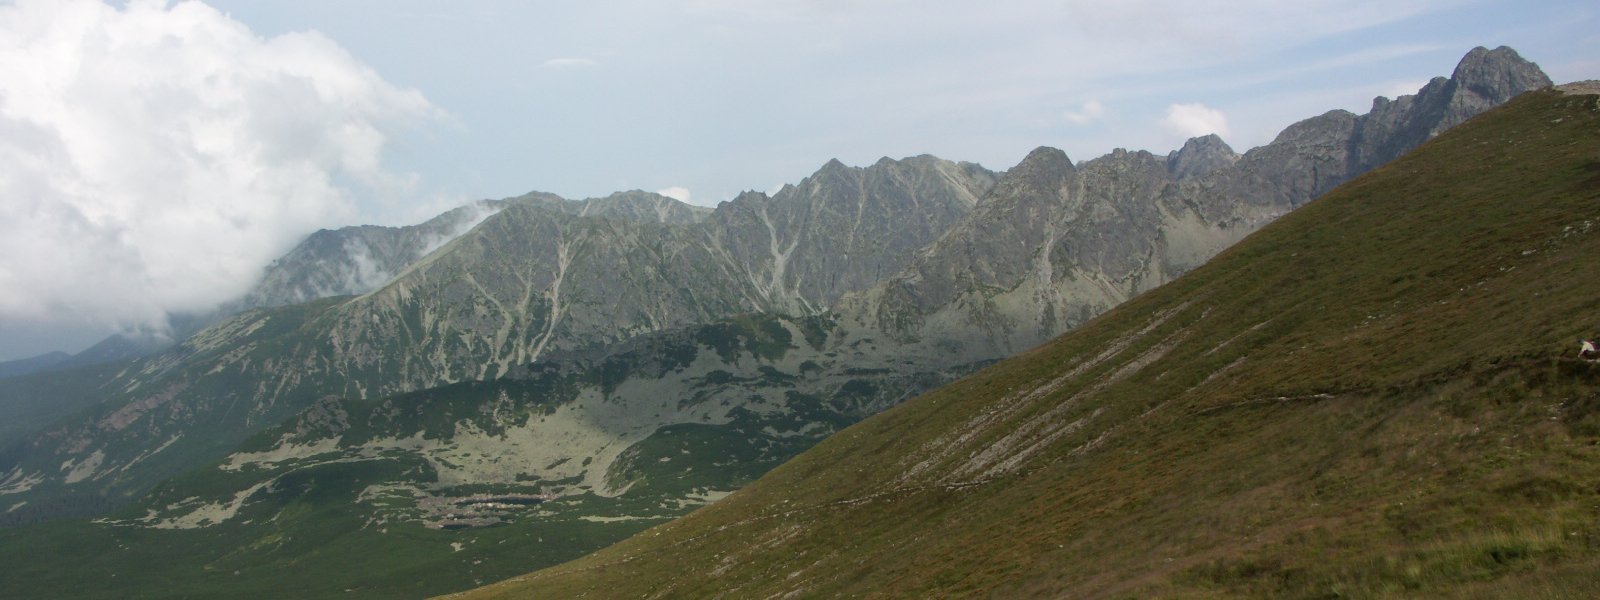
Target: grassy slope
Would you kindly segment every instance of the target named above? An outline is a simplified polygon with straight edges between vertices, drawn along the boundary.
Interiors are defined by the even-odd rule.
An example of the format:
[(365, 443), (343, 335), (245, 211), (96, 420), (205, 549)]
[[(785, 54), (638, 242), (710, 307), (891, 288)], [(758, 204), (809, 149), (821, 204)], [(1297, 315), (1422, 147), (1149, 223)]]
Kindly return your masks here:
[(577, 561), (478, 590), (471, 597), (766, 597), (796, 592), (806, 596), (1335, 597), (1600, 597), (1600, 366), (1570, 359), (1579, 336), (1595, 334), (1600, 305), (1600, 97), (1528, 93), (1278, 221), (1185, 278), (1138, 298), (1067, 336), (845, 430), (724, 501)]

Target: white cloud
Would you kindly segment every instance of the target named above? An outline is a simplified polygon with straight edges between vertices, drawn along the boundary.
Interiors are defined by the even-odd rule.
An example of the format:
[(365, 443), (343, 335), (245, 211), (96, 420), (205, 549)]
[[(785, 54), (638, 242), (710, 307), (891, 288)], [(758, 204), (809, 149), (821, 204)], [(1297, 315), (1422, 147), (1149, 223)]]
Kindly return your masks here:
[(690, 202), (691, 194), (687, 188), (679, 186), (673, 186), (657, 190), (655, 193), (687, 203)]
[(1063, 116), (1069, 123), (1076, 125), (1084, 125), (1094, 121), (1102, 119), (1105, 115), (1105, 109), (1102, 103), (1096, 100), (1089, 100), (1081, 105), (1080, 109), (1064, 111)]
[(413, 177), (391, 173), (382, 166), (382, 154), (395, 131), (439, 113), (419, 92), (394, 87), (329, 39), (312, 31), (264, 38), (212, 8), (197, 2), (134, 1), (118, 9), (95, 0), (23, 0), (0, 8), (0, 328), (93, 322), (108, 327), (160, 327), (167, 312), (204, 310), (241, 293), (253, 283), (261, 267), (313, 229), (350, 220), (357, 212), (352, 191), (407, 189)]
[(1165, 116), (1160, 123), (1169, 132), (1186, 138), (1203, 136), (1214, 133), (1226, 138), (1231, 133), (1226, 116), (1222, 111), (1198, 103), (1169, 105)]
[(544, 61), (540, 66), (541, 68), (558, 69), (568, 69), (588, 67), (596, 65), (597, 61), (586, 58), (552, 58)]

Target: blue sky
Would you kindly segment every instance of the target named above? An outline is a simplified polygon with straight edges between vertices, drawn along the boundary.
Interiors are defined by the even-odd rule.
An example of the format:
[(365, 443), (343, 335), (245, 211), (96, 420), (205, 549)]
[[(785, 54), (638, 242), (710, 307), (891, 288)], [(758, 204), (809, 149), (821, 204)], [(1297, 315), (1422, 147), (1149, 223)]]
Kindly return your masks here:
[[(507, 196), (535, 189), (579, 198), (629, 188), (687, 187), (696, 203), (713, 205), (746, 189), (764, 190), (803, 177), (832, 157), (859, 166), (879, 158), (931, 153), (1003, 170), (1038, 145), (1060, 146), (1076, 159), (1092, 158), (1118, 147), (1166, 152), (1183, 141), (1160, 122), (1172, 104), (1204, 104), (1227, 116), (1227, 140), (1240, 150), (1264, 143), (1290, 122), (1336, 107), (1365, 112), (1373, 96), (1413, 90), (1431, 76), (1445, 75), (1472, 46), (1512, 45), (1556, 78), (1600, 76), (1597, 6), (1587, 2), (951, 2), (749, 1), (552, 3), (546, 2), (274, 1), (233, 0), (214, 4), (264, 35), (313, 28), (330, 36), (396, 84), (418, 89), (451, 116), (393, 153), (394, 165), (422, 172), (436, 192), (466, 198)], [(1064, 117), (1096, 101), (1103, 113), (1080, 124)]]
[(54, 349), (77, 350), (116, 329), (158, 327), (167, 311), (202, 311), (247, 289), (262, 266), (314, 229), (361, 223), (408, 224), (467, 201), (545, 190), (575, 199), (629, 189), (665, 191), (702, 206), (802, 179), (833, 157), (852, 165), (926, 153), (1003, 170), (1041, 144), (1086, 161), (1118, 147), (1166, 153), (1190, 136), (1216, 131), (1239, 152), (1266, 142), (1291, 122), (1337, 108), (1365, 112), (1374, 96), (1407, 93), (1450, 70), (1471, 47), (1510, 45), (1559, 81), (1600, 77), (1600, 8), (1592, 2), (1507, 2), (1454, 0), (1088, 1), (730, 0), (555, 2), (376, 0), (215, 0), (206, 4), (152, 0), (0, 0), (0, 361)]

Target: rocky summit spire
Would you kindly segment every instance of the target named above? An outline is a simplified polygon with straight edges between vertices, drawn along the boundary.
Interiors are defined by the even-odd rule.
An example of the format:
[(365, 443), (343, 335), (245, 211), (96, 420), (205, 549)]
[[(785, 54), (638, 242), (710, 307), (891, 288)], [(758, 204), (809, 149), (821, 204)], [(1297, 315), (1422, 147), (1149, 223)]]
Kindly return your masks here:
[(1499, 104), (1525, 91), (1549, 86), (1553, 83), (1535, 63), (1525, 60), (1514, 50), (1504, 45), (1493, 50), (1478, 46), (1464, 56), (1455, 69), (1451, 78), (1456, 83), (1458, 97), (1464, 93), (1482, 97), (1493, 105)]
[(1455, 69), (1450, 80), (1451, 93), (1440, 120), (1429, 134), (1434, 135), (1458, 124), (1523, 92), (1551, 86), (1552, 82), (1535, 63), (1525, 60), (1513, 49), (1503, 46), (1493, 50), (1477, 47), (1464, 56)]
[(1069, 178), (1074, 174), (1076, 169), (1070, 158), (1061, 150), (1046, 146), (1041, 146), (1032, 151), (1019, 163), (1006, 173), (1006, 180), (1002, 180), (1001, 185), (1043, 185), (1048, 182), (1053, 185), (1063, 178)]
[(1351, 141), (1350, 175), (1364, 172), (1395, 158), (1437, 135), (1524, 92), (1551, 86), (1551, 81), (1536, 64), (1524, 59), (1514, 50), (1503, 46), (1493, 50), (1477, 47), (1467, 53), (1458, 64), (1450, 78), (1436, 77), (1414, 95), (1401, 96), (1391, 101), (1381, 97), (1375, 100), (1371, 113), (1360, 118)]

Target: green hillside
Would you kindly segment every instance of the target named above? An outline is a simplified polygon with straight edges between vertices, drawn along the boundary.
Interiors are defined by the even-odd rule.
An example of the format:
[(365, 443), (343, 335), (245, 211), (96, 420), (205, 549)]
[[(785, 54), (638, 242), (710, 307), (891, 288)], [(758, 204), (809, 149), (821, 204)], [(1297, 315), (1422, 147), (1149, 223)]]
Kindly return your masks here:
[(1140, 297), (1061, 338), (845, 430), (725, 500), (576, 561), (473, 592), (468, 597), (1240, 597), (1600, 597), (1600, 365), (1575, 359), (1578, 337), (1595, 335), (1600, 314), (1600, 95), (1525, 94), (1277, 221), (1184, 278)]

